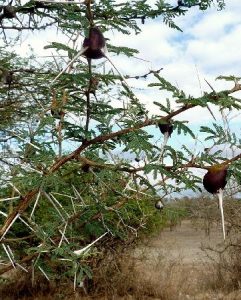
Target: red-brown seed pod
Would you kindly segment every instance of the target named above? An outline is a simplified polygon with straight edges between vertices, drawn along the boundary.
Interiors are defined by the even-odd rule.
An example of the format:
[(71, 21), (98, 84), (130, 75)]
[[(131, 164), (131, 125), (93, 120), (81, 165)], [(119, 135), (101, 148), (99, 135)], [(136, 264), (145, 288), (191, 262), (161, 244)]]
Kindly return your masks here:
[(221, 166), (212, 166), (205, 175), (203, 179), (203, 183), (204, 187), (208, 192), (213, 194), (218, 193), (219, 190), (224, 188), (227, 182), (226, 180), (227, 172), (227, 167)]
[(83, 48), (87, 48), (85, 52), (82, 54), (85, 56), (89, 59), (99, 59), (105, 57), (104, 51), (105, 53), (105, 48), (106, 44), (105, 39), (102, 33), (99, 29), (98, 27), (91, 27), (89, 33), (89, 37), (86, 37), (84, 40), (83, 44)]
[(159, 123), (158, 126), (162, 134), (168, 133), (169, 137), (170, 137), (173, 131), (173, 125), (169, 123)]
[(223, 207), (223, 189), (225, 188), (227, 181), (226, 179), (227, 175), (227, 166), (221, 165), (216, 165), (214, 166), (209, 168), (203, 179), (203, 183), (204, 187), (209, 193), (216, 194), (218, 195), (219, 202), (219, 206), (221, 214), (222, 228), (224, 241), (225, 239), (225, 225)]

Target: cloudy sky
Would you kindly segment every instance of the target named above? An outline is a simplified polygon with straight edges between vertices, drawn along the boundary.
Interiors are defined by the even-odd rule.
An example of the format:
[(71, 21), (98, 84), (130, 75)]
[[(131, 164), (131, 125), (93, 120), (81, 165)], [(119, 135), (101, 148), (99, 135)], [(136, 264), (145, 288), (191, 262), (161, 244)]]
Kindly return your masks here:
[[(241, 11), (241, 1), (237, 0), (227, 1), (226, 9), (222, 11), (217, 11), (217, 7), (213, 6), (210, 10), (204, 12), (200, 11), (196, 8), (192, 8), (185, 16), (176, 19), (176, 23), (184, 31), (181, 32), (171, 29), (164, 25), (161, 20), (147, 21), (144, 25), (140, 25), (143, 32), (136, 36), (129, 35), (123, 39), (114, 33), (109, 33), (109, 37), (115, 45), (127, 45), (130, 47), (137, 48), (140, 53), (136, 56), (142, 60), (134, 59), (130, 60), (123, 57), (112, 57), (115, 63), (123, 74), (130, 73), (134, 75), (144, 74), (150, 70), (163, 68), (161, 75), (172, 83), (192, 96), (199, 96), (206, 92), (211, 91), (205, 80), (206, 79), (216, 91), (228, 88), (232, 88), (232, 83), (228, 83), (224, 81), (215, 80), (218, 75), (231, 75), (240, 76), (241, 64), (240, 54), (241, 36), (241, 20), (239, 12)], [(158, 101), (162, 101), (169, 95), (156, 89), (145, 87), (148, 82), (131, 80), (130, 84), (138, 88), (134, 92), (146, 103), (149, 110), (155, 114), (157, 113), (157, 107), (152, 104), (153, 100)], [(207, 109), (195, 108), (184, 113), (179, 119), (188, 120), (195, 132), (200, 127), (198, 126), (211, 124), (213, 120)], [(240, 120), (240, 115), (234, 112), (229, 115), (231, 128), (241, 137)], [(211, 106), (216, 118), (221, 125), (222, 121), (221, 115), (217, 107)], [(183, 137), (175, 136), (171, 144), (181, 145), (183, 141)], [(194, 147), (194, 141), (186, 139), (186, 143), (191, 147)], [(236, 93), (236, 96), (241, 98), (241, 93)]]
[[(205, 92), (211, 91), (205, 80), (206, 79), (216, 91), (228, 88), (232, 88), (232, 84), (224, 81), (215, 81), (216, 77), (220, 75), (231, 75), (240, 76), (241, 64), (240, 48), (241, 44), (241, 20), (240, 16), (241, 6), (241, 0), (227, 0), (227, 5), (225, 10), (219, 12), (215, 6), (204, 12), (200, 11), (194, 6), (185, 16), (177, 18), (176, 23), (184, 32), (171, 29), (163, 23), (161, 18), (154, 20), (147, 20), (144, 25), (140, 23), (142, 33), (135, 35), (123, 36), (113, 31), (104, 34), (112, 44), (118, 46), (125, 46), (140, 50), (135, 58), (127, 58), (121, 55), (117, 56), (110, 54), (113, 61), (123, 75), (142, 75), (152, 70), (163, 68), (160, 75), (181, 89), (186, 93), (196, 97), (200, 96)], [(43, 50), (44, 46), (50, 42), (63, 42), (63, 36), (54, 30), (48, 30), (39, 33), (35, 32), (23, 37), (20, 44), (16, 46), (17, 52), (24, 56), (30, 43), (37, 55), (43, 56), (51, 54), (50, 50)], [(154, 82), (154, 78), (150, 76), (147, 80), (127, 80), (135, 93), (147, 107), (150, 113), (158, 114), (157, 106), (153, 105), (153, 101), (163, 101), (169, 95), (156, 89), (146, 87), (150, 81)], [(179, 119), (188, 120), (196, 134), (200, 125), (209, 125), (214, 121), (206, 108), (195, 108), (184, 113)], [(174, 133), (169, 143), (176, 148), (184, 144), (192, 149), (202, 147), (203, 136), (200, 132), (197, 137), (202, 142), (197, 143), (188, 137), (179, 136)], [(234, 112), (229, 115), (231, 128), (241, 137), (240, 115)], [(211, 106), (217, 120), (222, 125), (221, 115), (217, 107)], [(158, 136), (158, 146), (162, 143), (159, 131), (153, 127), (149, 130)], [(80, 37), (79, 41), (79, 49), (84, 38)], [(174, 0), (169, 2), (174, 4), (178, 1)], [(236, 96), (241, 97), (241, 93), (236, 93)], [(172, 101), (174, 108), (176, 102)]]
[[(181, 32), (171, 29), (164, 25), (161, 20), (147, 21), (145, 25), (141, 25), (142, 33), (134, 37), (129, 36), (122, 39), (114, 33), (108, 36), (114, 44), (137, 48), (140, 53), (136, 56), (142, 60), (134, 59), (130, 60), (125, 58), (113, 57), (114, 61), (123, 74), (130, 73), (134, 75), (146, 74), (149, 70), (155, 70), (162, 67), (163, 71), (160, 73), (163, 77), (189, 94), (197, 97), (202, 95), (204, 91), (209, 92), (211, 91), (205, 80), (206, 79), (216, 91), (232, 88), (232, 84), (224, 81), (220, 81), (214, 80), (220, 75), (228, 75), (240, 76), (241, 64), (240, 48), (241, 42), (241, 20), (240, 16), (241, 6), (241, 0), (228, 1), (226, 9), (222, 11), (217, 11), (217, 7), (212, 7), (209, 11), (201, 12), (196, 8), (192, 8), (185, 16), (177, 19), (176, 23), (184, 31)], [(138, 87), (135, 92), (146, 104), (149, 110), (157, 115), (157, 107), (152, 104), (153, 100), (158, 101), (163, 101), (168, 95), (165, 93), (151, 88), (145, 88), (145, 85), (149, 82), (132, 80), (130, 85)], [(201, 108), (195, 108), (183, 114), (178, 118), (182, 120), (187, 120), (196, 134), (201, 125), (210, 125), (214, 121), (207, 109)], [(179, 136), (174, 133), (169, 143), (176, 148), (180, 147), (183, 143), (190, 149), (195, 149), (197, 153), (201, 149), (210, 145), (204, 141), (204, 134), (198, 133), (197, 138), (202, 142), (198, 142), (188, 137)], [(241, 137), (240, 115), (234, 112), (228, 116), (231, 129)], [(220, 112), (217, 107), (211, 105), (212, 110), (219, 124), (223, 123)], [(224, 146), (221, 148), (227, 156), (233, 155), (228, 147)], [(196, 170), (195, 173), (201, 176), (206, 172), (202, 170)], [(152, 128), (150, 132), (155, 133), (155, 129)], [(240, 92), (235, 95), (241, 98)]]
[[(241, 1), (237, 0), (228, 1), (227, 8), (223, 11), (217, 11), (216, 6), (205, 12), (198, 11), (198, 8), (193, 8), (183, 17), (178, 18), (176, 22), (183, 31), (183, 33), (169, 28), (162, 23), (161, 20), (147, 21), (145, 25), (141, 25), (142, 33), (136, 36), (128, 36), (123, 39), (115, 34), (109, 36), (114, 44), (119, 45), (127, 45), (131, 47), (136, 48), (140, 51), (138, 57), (147, 62), (135, 59), (131, 61), (124, 58), (113, 58), (115, 62), (124, 74), (129, 72), (133, 75), (143, 74), (150, 69), (156, 69), (163, 67), (161, 75), (173, 83), (177, 85), (186, 92), (194, 96), (199, 96), (205, 91), (211, 91), (204, 79), (206, 79), (217, 91), (230, 86), (223, 81), (214, 81), (218, 75), (233, 75), (240, 76), (241, 62), (240, 56), (241, 34), (241, 19), (239, 13), (241, 9)], [(189, 121), (199, 122), (197, 115), (192, 112), (188, 113)], [(206, 120), (211, 118), (208, 113), (198, 117)], [(148, 95), (145, 99), (147, 103), (153, 101)], [(138, 85), (138, 83), (133, 81), (133, 85)]]
[[(215, 78), (220, 75), (233, 75), (240, 76), (241, 62), (240, 56), (241, 34), (241, 20), (240, 16), (241, 6), (241, 0), (232, 0), (227, 2), (226, 10), (218, 11), (215, 6), (204, 12), (200, 11), (195, 7), (191, 8), (187, 14), (176, 19), (176, 23), (184, 31), (182, 32), (170, 28), (163, 23), (161, 18), (154, 20), (147, 20), (144, 25), (139, 24), (142, 32), (136, 36), (132, 34), (128, 36), (124, 36), (111, 31), (104, 35), (110, 39), (111, 43), (117, 46), (126, 46), (138, 49), (139, 53), (136, 58), (127, 58), (123, 56), (111, 56), (115, 64), (124, 75), (141, 75), (151, 70), (163, 68), (161, 75), (186, 92), (194, 96), (199, 96), (205, 91), (211, 91), (204, 79), (206, 79), (217, 91), (232, 86), (222, 81), (215, 81)], [(17, 45), (16, 49), (20, 54), (25, 55), (27, 47), (30, 43), (37, 55), (49, 55), (51, 52), (42, 48), (51, 41), (63, 41), (63, 37), (54, 30), (46, 30), (39, 33), (30, 33), (21, 40), (21, 45)], [(148, 82), (143, 81), (129, 80), (131, 86), (136, 87), (135, 93), (148, 105), (148, 109), (152, 112), (156, 112), (156, 107), (152, 105), (152, 101), (161, 100), (167, 95), (146, 87)], [(198, 110), (185, 114), (191, 122), (198, 123), (209, 120), (211, 116), (206, 111), (200, 115)], [(170, 4), (176, 5), (177, 0), (169, 0)], [(79, 37), (79, 47), (84, 39), (83, 38)], [(219, 118), (218, 112), (213, 108)], [(156, 1), (150, 0), (151, 3)], [(149, 81), (153, 81), (152, 77)]]
[[(165, 78), (188, 94), (199, 97), (204, 91), (211, 92), (210, 88), (205, 81), (205, 78), (216, 91), (228, 88), (232, 88), (232, 84), (224, 81), (216, 81), (215, 78), (220, 75), (231, 75), (240, 76), (241, 64), (240, 50), (241, 40), (241, 20), (240, 16), (241, 6), (241, 0), (232, 0), (227, 2), (225, 10), (219, 12), (215, 6), (204, 12), (200, 11), (195, 7), (191, 8), (187, 14), (176, 19), (176, 23), (184, 31), (182, 32), (170, 28), (163, 23), (161, 18), (154, 20), (147, 20), (144, 25), (140, 23), (142, 31), (138, 36), (133, 34), (126, 36), (121, 35), (114, 31), (106, 32), (105, 36), (110, 39), (111, 43), (117, 46), (126, 46), (138, 49), (139, 53), (136, 58), (128, 58), (120, 55), (118, 56), (110, 55), (115, 64), (123, 75), (142, 75), (152, 70), (163, 69), (160, 74)], [(46, 30), (39, 33), (38, 32), (30, 33), (21, 39), (21, 45), (16, 45), (16, 51), (25, 56), (29, 43), (37, 54), (43, 56), (52, 54), (50, 50), (43, 50), (44, 46), (50, 42), (55, 41), (63, 42), (63, 37), (54, 30)], [(157, 108), (152, 101), (162, 101), (170, 95), (157, 89), (148, 88), (147, 84), (152, 81), (153, 83), (154, 78), (150, 76), (147, 80), (127, 80), (135, 93), (146, 105), (149, 111), (154, 114), (158, 113)], [(192, 129), (197, 130), (200, 125), (206, 125), (213, 121), (207, 109), (195, 108), (184, 113), (179, 119), (188, 120), (192, 125)], [(232, 128), (240, 133), (240, 116), (234, 111), (230, 116)], [(222, 123), (221, 115), (217, 107), (211, 106), (217, 120)], [(80, 48), (84, 38), (80, 37), (78, 42)], [(176, 0), (169, 0), (170, 4), (176, 5)], [(156, 2), (154, 0), (150, 0), (151, 4)], [(238, 97), (241, 97), (240, 93), (236, 93)], [(172, 100), (174, 107), (176, 103)]]

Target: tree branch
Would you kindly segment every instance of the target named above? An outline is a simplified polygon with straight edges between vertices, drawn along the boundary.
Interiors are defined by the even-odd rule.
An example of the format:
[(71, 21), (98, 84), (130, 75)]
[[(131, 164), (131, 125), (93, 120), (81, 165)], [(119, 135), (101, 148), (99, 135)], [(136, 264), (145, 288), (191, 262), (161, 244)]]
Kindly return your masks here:
[[(136, 125), (132, 127), (123, 129), (119, 131), (113, 132), (109, 134), (97, 136), (97, 137), (91, 140), (84, 141), (78, 148), (68, 155), (60, 159), (50, 167), (46, 175), (51, 174), (57, 171), (62, 166), (70, 160), (78, 158), (79, 154), (84, 150), (90, 146), (95, 144), (102, 143), (106, 141), (129, 133), (134, 132), (142, 128), (152, 125), (156, 125), (157, 123), (169, 120), (183, 112), (188, 110), (194, 107), (199, 106), (194, 104), (187, 104), (176, 110), (167, 115), (168, 116), (161, 117), (157, 120), (151, 120), (147, 119), (143, 122)], [(26, 197), (23, 197), (19, 204), (16, 208), (7, 218), (4, 223), (4, 224), (0, 230), (0, 238), (4, 235), (5, 231), (17, 215), (22, 213), (26, 210), (30, 203), (32, 199), (37, 193), (39, 191), (39, 187), (27, 193)], [(191, 163), (186, 164), (185, 168), (186, 167), (209, 168), (207, 167), (203, 167), (196, 165), (191, 162)], [(241, 153), (226, 162), (228, 163), (232, 162), (241, 158)], [(213, 100), (213, 92), (206, 96)], [(227, 91), (229, 94), (234, 92), (234, 89)], [(234, 88), (239, 90), (240, 90), (241, 86)]]

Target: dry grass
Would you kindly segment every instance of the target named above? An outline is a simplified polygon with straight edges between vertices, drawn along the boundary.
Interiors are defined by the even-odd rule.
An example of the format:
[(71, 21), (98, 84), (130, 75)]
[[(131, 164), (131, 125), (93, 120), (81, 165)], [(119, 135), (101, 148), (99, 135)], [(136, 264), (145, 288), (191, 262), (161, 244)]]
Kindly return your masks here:
[[(212, 273), (212, 277), (210, 279), (206, 284), (209, 288), (215, 291), (231, 292), (236, 291), (241, 292), (241, 242), (240, 238), (230, 237), (224, 244), (217, 247), (212, 247), (203, 249), (208, 253), (210, 258), (212, 257), (212, 262), (210, 265)], [(213, 257), (216, 257), (215, 260)], [(215, 254), (215, 256), (212, 255)]]
[[(210, 247), (210, 246), (203, 247), (203, 250), (209, 258), (208, 268), (209, 268), (211, 276), (207, 276), (205, 283), (206, 289), (212, 291), (217, 294), (220, 293), (223, 295), (221, 299), (232, 299), (236, 300), (241, 299), (241, 201), (236, 199), (225, 199), (224, 204), (224, 209), (226, 228), (227, 237), (225, 241), (215, 246)], [(216, 228), (217, 224), (220, 228), (220, 220), (219, 209), (216, 202), (204, 197), (197, 200), (188, 202), (188, 206), (194, 225), (202, 227), (207, 235), (213, 236), (213, 232)]]
[(88, 294), (88, 297), (82, 288), (78, 288), (76, 292), (73, 291), (73, 284), (71, 283), (51, 284), (42, 277), (38, 279), (34, 286), (32, 286), (30, 277), (15, 274), (1, 290), (0, 295), (0, 299), (22, 299), (26, 300), (31, 299), (39, 300), (60, 299), (144, 299), (160, 299), (164, 300), (183, 299), (183, 295), (190, 294), (190, 290), (196, 285), (190, 277), (190, 270), (195, 273), (195, 270), (188, 268), (182, 263), (182, 259), (170, 259), (166, 261), (164, 253), (160, 252), (153, 261), (149, 259), (147, 248), (138, 254), (138, 258), (132, 251), (123, 255), (111, 255), (96, 268), (93, 279), (85, 281), (85, 290)]
[(165, 300), (182, 299), (182, 294), (186, 294), (190, 291), (190, 287), (195, 285), (190, 277), (190, 269), (183, 265), (182, 259), (174, 259), (167, 262), (162, 252), (159, 253), (154, 260), (150, 260), (148, 253), (148, 249), (138, 254), (138, 258), (134, 255), (130, 253), (122, 256), (116, 257), (107, 261), (103, 261), (96, 272), (91, 283), (91, 291), (90, 295), (95, 299), (100, 299), (102, 296), (106, 299), (159, 299)]
[[(79, 287), (73, 292), (73, 282), (62, 282), (51, 284), (41, 276), (33, 288), (29, 277), (12, 276), (8, 283), (3, 284), (0, 293), (0, 299), (8, 300), (13, 299), (28, 300), (32, 299), (39, 300), (94, 299), (107, 300), (111, 299), (132, 300), (152, 299), (169, 300), (237, 300), (241, 299), (241, 241), (240, 237), (241, 219), (238, 215), (239, 211), (236, 203), (227, 203), (226, 216), (227, 223), (233, 225), (225, 243), (221, 243), (216, 246), (204, 246), (202, 257), (206, 257), (205, 262), (198, 261), (194, 263), (180, 256), (171, 256), (169, 244), (164, 245), (163, 236), (154, 237), (152, 241), (144, 241), (135, 249), (118, 250), (114, 247), (102, 261), (98, 261), (94, 267), (92, 279), (84, 279), (84, 289)], [(221, 234), (220, 228), (216, 226), (218, 208), (206, 209), (214, 204), (206, 200), (198, 204), (199, 221), (194, 223), (198, 230), (193, 229), (193, 234), (197, 236), (198, 240), (206, 234), (211, 234), (211, 240), (217, 238), (217, 234)], [(179, 238), (182, 233), (182, 239), (189, 250), (191, 243), (189, 230), (192, 222), (184, 223), (187, 228), (179, 227), (176, 231)], [(171, 244), (170, 235), (176, 233), (166, 230), (166, 235)], [(155, 247), (155, 255), (152, 254)], [(192, 204), (191, 209), (195, 209)]]

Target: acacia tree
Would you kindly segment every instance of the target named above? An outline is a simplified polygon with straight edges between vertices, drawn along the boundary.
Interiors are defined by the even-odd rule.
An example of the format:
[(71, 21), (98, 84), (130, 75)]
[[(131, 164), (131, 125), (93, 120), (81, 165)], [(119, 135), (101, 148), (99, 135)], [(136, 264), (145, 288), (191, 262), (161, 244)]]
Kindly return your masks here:
[[(102, 64), (108, 64), (104, 50), (106, 43), (109, 53), (126, 55), (131, 59), (138, 51), (127, 47), (117, 47), (104, 40), (105, 32), (113, 29), (124, 35), (139, 33), (147, 20), (162, 18), (165, 24), (175, 29), (181, 30), (174, 22), (175, 17), (183, 15), (194, 6), (206, 11), (214, 2), (220, 10), (224, 8), (224, 0), (178, 1), (175, 7), (162, 0), (152, 6), (146, 1), (123, 2), (113, 1), (75, 1), (70, 3), (38, 1), (4, 0), (1, 8), (0, 25), (4, 45), (1, 49), (1, 87), (1, 169), (1, 223), (0, 236), (3, 260), (8, 264), (0, 270), (1, 274), (14, 267), (42, 272), (49, 279), (59, 266), (66, 271), (66, 276), (74, 276), (74, 282), (81, 281), (86, 274), (90, 276), (89, 264), (95, 251), (92, 245), (108, 247), (117, 240), (127, 240), (141, 229), (157, 221), (153, 204), (166, 195), (188, 189), (199, 190), (201, 179), (193, 172), (193, 168), (207, 169), (214, 164), (229, 165), (229, 176), (240, 180), (240, 154), (231, 158), (224, 157), (220, 151), (211, 154), (202, 148), (196, 156), (184, 144), (181, 151), (169, 145), (161, 146), (153, 144), (153, 137), (148, 128), (159, 128), (158, 137), (170, 138), (173, 131), (180, 135), (187, 134), (196, 139), (188, 123), (175, 119), (181, 114), (198, 106), (205, 109), (210, 102), (222, 109), (240, 109), (240, 100), (231, 95), (241, 89), (238, 77), (218, 77), (230, 81), (234, 84), (229, 90), (208, 93), (196, 98), (189, 95), (163, 78), (159, 70), (152, 70), (146, 74), (137, 74), (135, 79), (150, 77), (154, 81), (148, 86), (170, 92), (175, 106), (166, 101), (154, 102), (160, 112), (152, 116), (128, 84), (128, 74), (121, 75), (114, 67), (105, 72)], [(53, 42), (45, 45), (55, 51), (52, 57), (44, 60), (33, 55), (23, 58), (11, 51), (11, 46), (30, 30), (35, 31), (59, 30), (66, 42)], [(206, 133), (206, 140), (212, 140), (214, 145), (226, 144), (240, 146), (239, 137), (214, 123), (212, 127), (201, 127), (200, 131)], [(85, 37), (84, 50), (80, 54), (77, 41)], [(100, 63), (96, 60), (99, 56), (103, 58)]]

